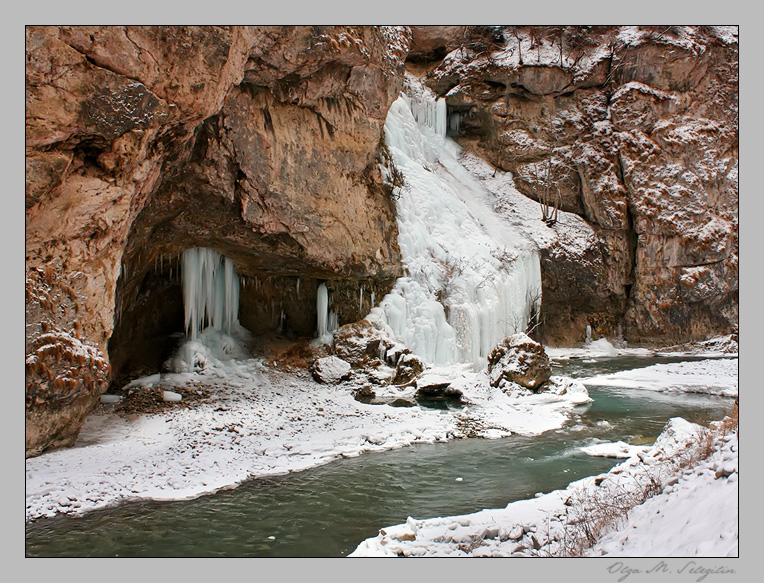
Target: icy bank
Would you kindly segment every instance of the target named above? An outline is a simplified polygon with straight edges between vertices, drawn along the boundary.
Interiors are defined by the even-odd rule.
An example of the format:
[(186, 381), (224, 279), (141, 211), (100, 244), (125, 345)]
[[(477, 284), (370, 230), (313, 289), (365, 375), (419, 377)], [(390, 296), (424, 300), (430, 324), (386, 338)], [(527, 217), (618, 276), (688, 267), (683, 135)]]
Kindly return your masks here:
[[(620, 554), (632, 556), (736, 556), (738, 547), (737, 519), (737, 432), (718, 438), (712, 456), (693, 468), (692, 461), (701, 428), (679, 418), (673, 418), (653, 447), (628, 459), (607, 473), (573, 482), (565, 489), (508, 504), (506, 508), (484, 510), (473, 514), (419, 520), (410, 516), (406, 523), (382, 528), (377, 536), (364, 540), (350, 556), (440, 556), (463, 557), (554, 556)], [(650, 494), (657, 494), (629, 513), (629, 521), (624, 524), (626, 513), (617, 512), (612, 515), (613, 522), (603, 522), (611, 531), (590, 552), (580, 525), (599, 528), (595, 521), (609, 517), (599, 509), (622, 505), (626, 507)], [(704, 499), (701, 507), (693, 504)]]
[(446, 136), (446, 111), (444, 99), (439, 100), (415, 78), (408, 76), (408, 95), (402, 95), (390, 108), (385, 126), (386, 141), (396, 167), (404, 176), (405, 186), (398, 191), (397, 212), (402, 261), (407, 274), (368, 316), (428, 363), (440, 365), (464, 362), (482, 367), (490, 350), (506, 336), (526, 329), (538, 311), (541, 299), (541, 280), (539, 258), (535, 245), (518, 230), (499, 218), (494, 211), (494, 199), (459, 161), (460, 147)]
[(738, 557), (739, 506), (738, 489), (738, 466), (737, 433), (722, 444), (710, 458), (697, 467), (687, 471), (671, 486), (667, 487), (661, 495), (652, 498), (631, 511), (625, 523), (619, 528), (603, 537), (587, 554), (591, 556), (619, 556)]
[(441, 371), (462, 391), (467, 404), (464, 408), (449, 410), (364, 404), (354, 400), (352, 382), (326, 386), (311, 379), (308, 373), (288, 374), (266, 369), (259, 360), (231, 360), (199, 372), (157, 375), (135, 382), (135, 390), (207, 390), (211, 397), (190, 408), (178, 408), (152, 415), (118, 416), (108, 404), (89, 416), (75, 446), (26, 460), (26, 518), (31, 519), (63, 513), (77, 514), (130, 499), (186, 499), (235, 485), (250, 477), (274, 475), (307, 469), (340, 458), (405, 446), (414, 443), (431, 443), (465, 436), (500, 437), (515, 434), (537, 434), (563, 426), (574, 406), (589, 399), (584, 386), (573, 382), (562, 395), (544, 394), (513, 398), (489, 386), (486, 374), (452, 369)]
[(719, 359), (707, 359), (699, 361), (657, 364), (648, 367), (581, 379), (584, 384), (591, 386), (605, 386), (663, 391), (693, 392), (732, 397), (738, 396), (738, 358), (721, 358)]

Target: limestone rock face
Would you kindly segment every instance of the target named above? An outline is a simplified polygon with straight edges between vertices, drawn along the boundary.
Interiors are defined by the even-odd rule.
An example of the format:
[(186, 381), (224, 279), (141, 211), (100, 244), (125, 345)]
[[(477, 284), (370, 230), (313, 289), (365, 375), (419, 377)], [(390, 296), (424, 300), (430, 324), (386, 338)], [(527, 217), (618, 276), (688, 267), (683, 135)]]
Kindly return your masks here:
[[(546, 342), (565, 344), (583, 340), (587, 322), (598, 335), (622, 335), (631, 342), (676, 343), (729, 333), (737, 327), (738, 309), (738, 118), (738, 48), (736, 27), (494, 27), (489, 43), (485, 31), (466, 31), (458, 48), (443, 41), (451, 50), (443, 60), (429, 64), (427, 84), (447, 101), (450, 115), (459, 117), (459, 130), (451, 132), (461, 145), (477, 153), (502, 170), (512, 172), (516, 187), (533, 199), (558, 201), (561, 209), (579, 214), (592, 225), (598, 235), (583, 258), (568, 254), (564, 245), (553, 244), (541, 249), (543, 286), (543, 336)], [(434, 40), (424, 36), (418, 49), (416, 33), (411, 52), (424, 55)]]
[[(253, 321), (264, 321), (261, 305), (272, 305), (270, 318), (296, 335), (312, 334), (317, 280), (326, 281), (337, 300), (340, 323), (352, 321), (369, 306), (339, 302), (346, 294), (358, 298), (361, 286), (382, 296), (401, 270), (394, 207), (378, 166), (385, 162), (381, 131), (387, 110), (399, 92), (410, 31), (400, 27), (216, 26), (66, 26), (26, 28), (26, 226), (27, 356), (32, 356), (36, 340), (47, 332), (68, 334), (94, 353), (91, 362), (82, 362), (80, 376), (103, 377), (102, 361), (114, 377), (148, 362), (131, 362), (129, 344), (147, 347), (141, 357), (156, 367), (172, 346), (166, 331), (183, 332), (177, 256), (187, 247), (209, 246), (233, 259), (240, 274), (252, 284), (242, 296), (242, 311)], [(64, 404), (53, 413), (64, 437), (49, 440), (39, 418), (40, 403), (58, 399), (64, 377), (51, 368), (46, 373), (27, 367), (27, 451), (30, 455), (76, 438), (85, 412), (95, 405), (106, 384), (92, 381), (78, 398), (80, 412)]]
[(522, 332), (506, 338), (493, 349), (488, 357), (488, 369), (491, 386), (501, 387), (507, 382), (516, 384), (531, 390), (536, 391), (549, 380), (551, 373), (551, 368), (548, 357), (541, 345)]

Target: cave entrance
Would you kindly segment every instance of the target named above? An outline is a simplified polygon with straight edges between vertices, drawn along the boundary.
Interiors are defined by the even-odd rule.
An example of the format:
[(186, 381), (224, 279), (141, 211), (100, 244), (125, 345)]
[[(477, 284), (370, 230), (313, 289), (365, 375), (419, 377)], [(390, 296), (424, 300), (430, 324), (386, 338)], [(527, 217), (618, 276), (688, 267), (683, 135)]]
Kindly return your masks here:
[[(165, 364), (185, 339), (194, 337), (210, 324), (227, 333), (235, 321), (253, 334), (253, 343), (248, 348), (254, 356), (266, 356), (296, 343), (311, 341), (319, 332), (330, 333), (342, 323), (358, 319), (370, 310), (375, 297), (373, 289), (365, 292), (362, 282), (336, 281), (307, 277), (258, 272), (246, 276), (231, 259), (210, 249), (196, 249), (171, 252), (133, 252), (124, 262), (117, 286), (114, 332), (109, 342), (109, 352), (112, 369), (112, 387), (119, 389), (133, 379), (166, 370)], [(207, 297), (209, 289), (219, 290), (215, 298)]]

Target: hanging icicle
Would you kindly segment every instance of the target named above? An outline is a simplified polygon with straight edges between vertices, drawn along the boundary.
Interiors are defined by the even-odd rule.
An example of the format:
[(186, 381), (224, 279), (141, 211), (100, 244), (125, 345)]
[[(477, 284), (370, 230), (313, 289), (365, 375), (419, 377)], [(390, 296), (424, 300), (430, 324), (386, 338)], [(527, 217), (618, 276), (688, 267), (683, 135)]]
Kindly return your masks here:
[(330, 303), (329, 298), (329, 293), (325, 283), (321, 283), (318, 287), (317, 292), (317, 337), (328, 342), (334, 332), (338, 329), (338, 315), (329, 308)]
[(211, 249), (203, 248), (186, 249), (182, 257), (182, 282), (185, 314), (186, 332), (193, 340), (206, 327), (211, 326), (226, 332), (230, 332), (234, 324), (238, 324), (239, 294), (240, 293), (239, 278), (232, 261)]

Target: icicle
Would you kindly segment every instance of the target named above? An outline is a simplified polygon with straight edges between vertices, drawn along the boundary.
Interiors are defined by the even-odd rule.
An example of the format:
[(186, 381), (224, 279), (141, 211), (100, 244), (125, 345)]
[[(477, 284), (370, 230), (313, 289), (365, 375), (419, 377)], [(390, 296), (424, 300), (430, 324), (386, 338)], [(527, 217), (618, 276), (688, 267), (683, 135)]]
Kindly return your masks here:
[(331, 341), (331, 337), (338, 328), (338, 315), (333, 311), (329, 309), (330, 302), (328, 290), (325, 283), (321, 283), (317, 289), (317, 338), (321, 339), (326, 342)]
[(240, 288), (238, 275), (231, 260), (210, 249), (204, 248), (187, 249), (182, 255), (182, 283), (185, 314), (186, 332), (193, 340), (205, 327), (210, 326), (229, 333), (234, 325), (238, 323), (238, 313)]
[(363, 304), (364, 286), (362, 285), (360, 286), (359, 301), (359, 311), (363, 311)]
[(375, 307), (375, 293), (373, 290), (371, 293), (371, 306), (372, 308)]
[(296, 284), (296, 293), (298, 300), (300, 297), (300, 291), (301, 281), (300, 277), (297, 277)]
[(317, 293), (317, 337), (321, 338), (322, 336), (326, 335), (328, 327), (327, 325), (328, 313), (328, 291), (325, 284), (323, 283), (318, 286)]

